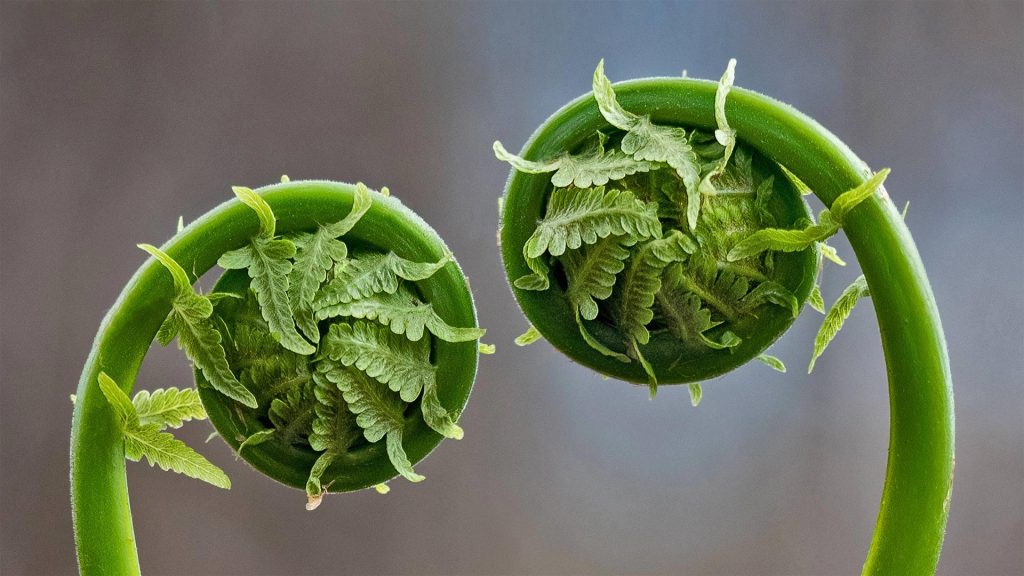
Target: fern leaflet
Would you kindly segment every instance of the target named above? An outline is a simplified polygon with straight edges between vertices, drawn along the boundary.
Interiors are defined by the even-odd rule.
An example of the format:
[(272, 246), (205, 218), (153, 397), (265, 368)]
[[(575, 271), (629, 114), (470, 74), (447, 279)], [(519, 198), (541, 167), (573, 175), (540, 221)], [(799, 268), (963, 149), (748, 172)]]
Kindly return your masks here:
[(341, 270), (336, 272), (335, 277), (322, 288), (314, 300), (313, 307), (315, 311), (330, 306), (368, 297), (382, 292), (392, 294), (398, 289), (399, 280), (418, 281), (427, 279), (451, 261), (451, 254), (446, 254), (436, 263), (418, 263), (403, 259), (392, 252), (386, 254), (369, 253), (349, 260), (347, 265)]
[(700, 206), (699, 184), (701, 171), (697, 156), (686, 136), (686, 132), (681, 128), (653, 124), (648, 116), (638, 116), (627, 111), (619, 105), (610, 81), (604, 74), (604, 64), (603, 59), (595, 70), (593, 80), (593, 93), (603, 116), (612, 125), (627, 132), (621, 143), (621, 150), (639, 161), (662, 162), (672, 167), (683, 181), (687, 192), (687, 220), (691, 230), (696, 228)]
[(811, 373), (817, 360), (840, 330), (856, 304), (861, 298), (871, 296), (865, 277), (861, 275), (845, 289), (829, 310), (815, 339), (813, 355), (808, 368), (808, 373)]
[(583, 249), (566, 253), (563, 262), (565, 266), (568, 283), (567, 295), (570, 302), (583, 318), (590, 320), (596, 319), (598, 312), (597, 300), (605, 300), (611, 295), (616, 276), (622, 271), (630, 254), (628, 247), (634, 245), (636, 241), (627, 236), (609, 236)]
[(580, 188), (603, 185), (639, 172), (648, 172), (653, 167), (650, 162), (638, 160), (617, 150), (605, 151), (603, 145), (604, 138), (601, 134), (598, 145), (578, 155), (564, 154), (553, 160), (545, 162), (530, 162), (506, 151), (499, 141), (495, 141), (493, 148), (497, 158), (510, 164), (520, 172), (534, 174), (552, 172), (551, 183), (557, 187), (567, 187), (571, 185)]
[(256, 212), (261, 224), (260, 232), (251, 239), (249, 245), (223, 254), (217, 264), (226, 269), (237, 269), (246, 268), (251, 279), (251, 287), (256, 294), (262, 314), (271, 331), (286, 349), (302, 355), (311, 355), (317, 350), (297, 332), (289, 299), (289, 279), (293, 266), (290, 260), (296, 253), (295, 244), (288, 239), (275, 239), (275, 219), (269, 204), (249, 188), (235, 187), (234, 190), (238, 198)]
[(357, 371), (340, 367), (336, 367), (326, 372), (326, 377), (337, 386), (343, 395), (349, 411), (356, 416), (356, 422), (363, 430), (363, 434), (367, 441), (374, 443), (386, 437), (386, 449), (391, 463), (400, 474), (411, 482), (420, 482), (425, 478), (414, 472), (402, 445), (404, 403), (402, 399), (385, 385), (368, 377)]
[(433, 335), (447, 342), (464, 342), (478, 339), (486, 332), (478, 327), (459, 328), (449, 325), (440, 318), (430, 303), (421, 302), (411, 291), (401, 288), (393, 293), (382, 292), (360, 299), (325, 307), (317, 310), (316, 316), (318, 320), (339, 316), (363, 319), (374, 320), (386, 325), (396, 334), (403, 334), (411, 340), (418, 341), (424, 336), (425, 330), (429, 330)]
[(221, 336), (212, 322), (213, 305), (209, 298), (194, 292), (185, 272), (175, 260), (156, 247), (140, 243), (139, 247), (153, 255), (173, 275), (176, 294), (171, 302), (172, 309), (158, 331), (158, 340), (165, 346), (177, 335), (179, 346), (202, 373), (213, 388), (244, 405), (255, 408), (257, 403), (253, 394), (240, 383), (232, 372), (228, 363)]
[(207, 416), (204, 408), (195, 389), (180, 389), (172, 387), (165, 389), (156, 389), (152, 393), (144, 390), (136, 393), (132, 401), (141, 424), (158, 424), (161, 430), (168, 427), (173, 428), (178, 428), (182, 426), (183, 422), (193, 420), (205, 420)]
[(552, 193), (546, 214), (524, 246), (524, 255), (528, 258), (537, 258), (546, 252), (554, 256), (562, 255), (567, 248), (576, 249), (584, 244), (595, 244), (598, 239), (614, 235), (627, 235), (637, 239), (661, 237), (661, 224), (658, 218), (656, 203), (648, 203), (636, 198), (631, 191), (605, 190), (603, 186), (591, 189), (556, 189)]
[(344, 264), (347, 254), (347, 245), (338, 239), (351, 229), (372, 205), (371, 192), (360, 182), (356, 187), (352, 208), (345, 218), (332, 224), (322, 225), (313, 233), (298, 233), (291, 238), (297, 247), (293, 265), (289, 278), (289, 298), (293, 315), (298, 326), (305, 336), (315, 343), (319, 341), (319, 333), (314, 318), (312, 306), (315, 294), (326, 279), (328, 271)]
[(673, 262), (682, 262), (696, 247), (689, 238), (679, 231), (674, 231), (665, 238), (650, 241), (638, 247), (620, 280), (620, 298), (615, 314), (617, 325), (622, 332), (633, 355), (641, 363), (648, 375), (652, 396), (657, 388), (657, 380), (653, 370), (643, 357), (639, 349), (639, 345), (649, 343), (650, 334), (646, 326), (652, 321), (655, 296), (661, 288), (661, 275), (666, 266)]
[(138, 462), (145, 456), (151, 465), (157, 465), (164, 470), (171, 470), (204, 481), (220, 488), (230, 489), (230, 481), (224, 472), (169, 433), (161, 431), (161, 423), (142, 423), (135, 406), (124, 391), (105, 373), (101, 372), (98, 378), (99, 388), (117, 414), (124, 440), (125, 458)]

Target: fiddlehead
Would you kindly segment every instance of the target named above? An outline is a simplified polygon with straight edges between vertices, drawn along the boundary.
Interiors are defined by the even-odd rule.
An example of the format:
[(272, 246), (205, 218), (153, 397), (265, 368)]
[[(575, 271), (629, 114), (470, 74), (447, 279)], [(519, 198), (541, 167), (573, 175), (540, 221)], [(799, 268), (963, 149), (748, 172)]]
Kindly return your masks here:
[[(72, 430), (72, 503), (80, 568), (83, 573), (137, 573), (139, 569), (127, 499), (124, 457), (149, 461), (226, 488), (230, 485), (224, 473), (163, 430), (208, 414), (219, 434), (253, 467), (281, 483), (305, 490), (314, 509), (324, 493), (377, 487), (399, 474), (415, 482), (424, 478), (412, 470), (444, 437), (462, 438), (457, 422), (475, 380), (480, 330), (466, 279), (442, 241), (429, 226), (394, 198), (357, 186), (328, 182), (284, 182), (255, 191), (237, 187), (237, 199), (225, 203), (182, 230), (161, 248), (140, 245), (153, 256), (133, 277), (103, 322), (79, 384)], [(145, 354), (154, 338), (165, 345), (175, 339), (195, 366), (198, 398), (192, 390), (171, 390), (127, 396)], [(226, 270), (210, 295), (195, 292), (191, 282), (216, 263)]]
[[(761, 353), (788, 328), (804, 302), (824, 310), (816, 283), (822, 257), (839, 260), (823, 240), (844, 229), (865, 275), (836, 304), (815, 344), (815, 358), (823, 350), (858, 297), (870, 293), (878, 318), (889, 374), (891, 411), (890, 456), (880, 515), (864, 572), (872, 574), (931, 574), (942, 544), (952, 478), (953, 404), (946, 349), (934, 300), (913, 241), (882, 185), (888, 170), (872, 173), (846, 146), (815, 122), (786, 105), (756, 93), (732, 87), (733, 62), (719, 83), (685, 78), (655, 78), (610, 84), (599, 64), (591, 92), (569, 103), (540, 126), (517, 157), (495, 142), (497, 157), (513, 164), (502, 203), (499, 238), (506, 270), (514, 295), (533, 326), (516, 342), (523, 345), (542, 337), (576, 361), (606, 375), (647, 385), (690, 383), (694, 404), (701, 398), (699, 382), (724, 373), (756, 357), (779, 370), (781, 362)], [(812, 191), (828, 208), (814, 220), (801, 196)]]

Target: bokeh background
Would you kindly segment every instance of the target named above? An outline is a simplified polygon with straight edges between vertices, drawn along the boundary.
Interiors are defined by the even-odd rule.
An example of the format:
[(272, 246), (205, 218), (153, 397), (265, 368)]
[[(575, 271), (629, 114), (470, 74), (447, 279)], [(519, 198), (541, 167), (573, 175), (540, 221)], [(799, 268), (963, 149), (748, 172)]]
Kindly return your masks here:
[[(490, 152), (496, 137), (515, 150), (548, 114), (589, 88), (592, 69), (604, 57), (612, 80), (654, 75), (719, 76), (729, 57), (739, 58), (737, 83), (790, 102), (834, 131), (874, 168), (893, 167), (887, 186), (897, 203), (911, 201), (908, 219), (930, 275), (947, 331), (956, 390), (957, 428), (956, 480), (941, 575), (1024, 574), (1024, 310), (1021, 295), (1024, 234), (1024, 3), (939, 3), (518, 3), (0, 4), (0, 379), (0, 573), (65, 574), (76, 570), (68, 498), (68, 442), (72, 392), (100, 319), (144, 256), (134, 244), (168, 239), (180, 214), (189, 221), (230, 196), (230, 184), (261, 185), (287, 175), (384, 184), (438, 229), (471, 277), (483, 325), (499, 354), (485, 358), (463, 423), (466, 439), (445, 444), (417, 468), (429, 478), (420, 486), (396, 481), (391, 492), (328, 497), (315, 514), (303, 510), (304, 496), (251, 472), (219, 441), (203, 445), (209, 424), (188, 425), (181, 434), (230, 474), (235, 485), (229, 493), (137, 463), (128, 466), (142, 565), (149, 574), (857, 574), (870, 540), (884, 474), (888, 429), (887, 384), (871, 306), (858, 309), (811, 377), (804, 374), (820, 316), (808, 311), (773, 349), (791, 368), (784, 376), (756, 363), (706, 385), (702, 406), (692, 409), (685, 388), (663, 388), (653, 403), (644, 389), (608, 381), (570, 363), (543, 343), (521, 350), (511, 342), (526, 326), (506, 286), (495, 243), (496, 207), (508, 170)], [(189, 365), (174, 348), (152, 350), (138, 383), (147, 388), (190, 385)], [(828, 268), (823, 290), (829, 303), (859, 273), (849, 246), (837, 241), (849, 268)]]

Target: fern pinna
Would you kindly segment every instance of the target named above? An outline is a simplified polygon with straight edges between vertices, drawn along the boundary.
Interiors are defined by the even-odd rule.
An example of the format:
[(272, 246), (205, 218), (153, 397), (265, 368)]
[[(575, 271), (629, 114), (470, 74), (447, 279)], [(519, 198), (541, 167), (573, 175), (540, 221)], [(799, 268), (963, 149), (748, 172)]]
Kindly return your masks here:
[[(80, 567), (84, 573), (137, 573), (137, 552), (123, 544), (132, 541), (131, 517), (126, 505), (109, 514), (110, 505), (127, 499), (121, 454), (229, 489), (230, 481), (223, 471), (171, 434), (186, 421), (209, 418), (219, 434), (248, 464), (278, 481), (306, 491), (307, 509), (317, 508), (325, 493), (371, 488), (387, 493), (386, 482), (398, 475), (417, 483), (425, 478), (413, 469), (443, 438), (463, 438), (458, 421), (474, 381), (478, 354), (494, 348), (477, 342), (481, 336), (467, 282), (449, 250), (431, 228), (386, 191), (330, 182), (291, 182), (285, 177), (280, 184), (256, 191), (235, 187), (236, 198), (184, 228), (162, 248), (140, 244), (151, 256), (105, 319), (76, 394), (72, 455), (72, 489)], [(128, 392), (147, 348), (154, 339), (164, 346), (176, 341), (193, 365), (197, 388)], [(215, 264), (226, 270), (209, 294), (193, 288), (194, 279)]]
[[(890, 460), (880, 516), (864, 572), (871, 574), (932, 574), (941, 546), (952, 476), (953, 420), (949, 367), (940, 322), (922, 264), (902, 218), (882, 186), (889, 170), (872, 171), (833, 135), (791, 107), (751, 91), (733, 87), (735, 64), (732, 60), (718, 82), (681, 77), (634, 80), (612, 85), (599, 63), (589, 93), (565, 105), (543, 122), (517, 156), (495, 141), (494, 153), (513, 166), (499, 208), (499, 244), (512, 292), (532, 325), (515, 342), (522, 346), (544, 339), (577, 362), (604, 375), (648, 386), (652, 397), (659, 384), (687, 384), (694, 406), (704, 395), (700, 384), (755, 359), (775, 370), (786, 371), (782, 361), (764, 352), (791, 326), (804, 303), (826, 314), (818, 279), (824, 260), (846, 264), (826, 241), (843, 229), (864, 271), (829, 309), (814, 343), (809, 372), (861, 297), (870, 297), (877, 314), (888, 366), (892, 415)], [(803, 198), (814, 193), (827, 207), (815, 216)]]

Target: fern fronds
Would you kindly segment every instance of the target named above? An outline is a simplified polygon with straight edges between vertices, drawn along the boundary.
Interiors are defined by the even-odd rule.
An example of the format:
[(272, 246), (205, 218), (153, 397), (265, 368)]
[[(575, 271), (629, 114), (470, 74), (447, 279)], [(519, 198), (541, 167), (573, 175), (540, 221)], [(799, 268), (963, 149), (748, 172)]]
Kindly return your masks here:
[(709, 338), (705, 333), (722, 323), (713, 320), (711, 311), (703, 306), (700, 298), (692, 293), (666, 286), (655, 295), (657, 303), (669, 332), (674, 336), (691, 347), (699, 347), (704, 346), (715, 349), (723, 348), (722, 344)]
[(427, 339), (414, 342), (391, 332), (386, 327), (360, 320), (350, 323), (333, 323), (321, 344), (321, 355), (349, 367), (353, 366), (365, 372), (371, 377), (390, 386), (392, 390), (399, 392), (403, 401), (412, 402), (419, 396), (427, 382), (434, 379), (435, 369), (429, 362), (430, 345)]
[(736, 146), (736, 131), (730, 127), (725, 112), (725, 104), (727, 96), (734, 83), (736, 59), (730, 59), (727, 68), (719, 82), (715, 98), (715, 112), (716, 122), (718, 127), (715, 132), (715, 139), (725, 148), (724, 155), (715, 164), (713, 168), (702, 179), (699, 189), (702, 194), (714, 194), (718, 191), (712, 181), (718, 178), (725, 172), (726, 168)]
[(753, 256), (768, 250), (787, 252), (801, 251), (811, 247), (817, 242), (822, 242), (838, 232), (846, 215), (860, 203), (871, 196), (883, 183), (890, 171), (887, 167), (876, 173), (861, 185), (845, 192), (835, 199), (831, 208), (823, 211), (819, 216), (819, 222), (800, 230), (793, 230), (769, 228), (757, 231), (735, 245), (727, 256), (730, 262)]
[(336, 273), (334, 278), (325, 285), (316, 296), (313, 306), (315, 311), (334, 305), (368, 297), (380, 293), (393, 294), (398, 288), (399, 280), (420, 281), (430, 277), (451, 261), (451, 254), (446, 254), (437, 262), (418, 263), (401, 258), (393, 252), (385, 254), (369, 253), (350, 259), (345, 267)]
[(357, 424), (355, 416), (349, 409), (338, 386), (327, 378), (326, 371), (319, 367), (314, 374), (316, 404), (314, 409), (315, 417), (312, 422), (312, 431), (308, 438), (310, 445), (314, 450), (322, 452), (313, 466), (307, 481), (306, 488), (308, 498), (307, 509), (313, 509), (318, 505), (324, 489), (321, 483), (321, 477), (326, 470), (340, 455), (345, 453), (362, 434), (362, 430)]
[(405, 405), (402, 399), (385, 385), (355, 370), (338, 367), (325, 372), (326, 377), (339, 388), (350, 412), (356, 416), (356, 423), (362, 428), (365, 439), (372, 443), (386, 437), (386, 449), (391, 463), (400, 474), (411, 482), (421, 482), (425, 477), (414, 472), (402, 445), (404, 422), (403, 416)]
[(175, 295), (171, 304), (172, 309), (158, 331), (158, 340), (166, 346), (177, 335), (179, 346), (202, 373), (213, 388), (244, 405), (254, 408), (258, 405), (255, 398), (237, 379), (230, 369), (220, 335), (212, 321), (213, 305), (209, 298), (195, 292), (183, 268), (171, 257), (152, 245), (140, 243), (139, 247), (154, 256), (171, 274), (174, 280)]
[(773, 281), (763, 281), (741, 299), (742, 307), (742, 311), (749, 313), (761, 305), (767, 303), (775, 304), (789, 310), (793, 318), (797, 317), (799, 313), (799, 302), (793, 293), (783, 286)]
[(530, 345), (536, 342), (542, 338), (542, 335), (538, 329), (531, 324), (525, 332), (514, 339), (514, 343), (518, 346), (522, 347)]
[(777, 357), (767, 354), (760, 354), (755, 358), (759, 361), (780, 373), (786, 373), (786, 368), (783, 362)]
[(625, 262), (630, 256), (629, 247), (637, 242), (629, 236), (608, 236), (587, 247), (578, 250), (566, 252), (563, 258), (568, 282), (567, 296), (571, 304), (584, 319), (591, 320), (596, 319), (598, 312), (597, 300), (605, 300), (610, 296), (617, 276), (625, 267)]
[(632, 155), (636, 160), (665, 163), (672, 167), (683, 181), (687, 192), (687, 220), (691, 230), (696, 228), (700, 205), (699, 184), (701, 171), (697, 156), (682, 128), (657, 125), (652, 123), (649, 116), (638, 116), (627, 111), (619, 105), (610, 81), (604, 74), (604, 63), (602, 59), (595, 70), (593, 78), (593, 93), (603, 116), (612, 125), (627, 132), (621, 143), (621, 148), (624, 153)]
[(224, 489), (230, 489), (230, 481), (224, 472), (169, 433), (160, 431), (162, 426), (159, 422), (143, 423), (133, 402), (106, 373), (100, 372), (98, 379), (100, 389), (117, 414), (124, 440), (125, 458), (138, 462), (145, 456), (151, 465), (157, 465), (164, 470), (171, 470), (203, 481)]
[(647, 326), (653, 319), (653, 306), (656, 295), (661, 288), (661, 275), (666, 266), (673, 262), (681, 262), (695, 250), (695, 245), (689, 238), (679, 231), (674, 231), (665, 238), (650, 241), (638, 247), (624, 271), (619, 281), (619, 299), (615, 315), (616, 322), (633, 354), (648, 374), (652, 396), (657, 389), (657, 380), (653, 370), (640, 353), (639, 345), (649, 343), (650, 335)]
[(137, 392), (132, 401), (141, 424), (157, 424), (161, 430), (168, 427), (173, 428), (178, 428), (182, 426), (183, 422), (193, 420), (205, 420), (207, 416), (204, 408), (195, 389), (180, 389), (172, 387), (165, 389), (156, 389), (151, 393), (145, 390)]
[(261, 311), (272, 332), (286, 349), (302, 355), (311, 355), (317, 350), (297, 332), (289, 298), (290, 276), (293, 266), (290, 260), (296, 253), (295, 244), (288, 239), (275, 239), (276, 220), (268, 203), (252, 190), (242, 187), (233, 187), (236, 196), (256, 213), (261, 223), (260, 231), (243, 247), (223, 254), (218, 261), (218, 265), (226, 269), (246, 269), (251, 279), (251, 287), (257, 296)]
[(410, 290), (401, 287), (393, 293), (382, 292), (363, 298), (320, 308), (316, 313), (316, 319), (321, 320), (333, 317), (346, 317), (375, 320), (390, 327), (392, 332), (404, 335), (411, 340), (418, 341), (423, 337), (426, 330), (442, 340), (449, 342), (464, 342), (478, 339), (483, 336), (485, 330), (475, 327), (463, 328), (453, 327), (440, 318), (431, 304), (420, 301)]
[(308, 437), (312, 432), (312, 423), (315, 416), (315, 398), (311, 381), (307, 381), (301, 385), (291, 387), (271, 401), (267, 416), (282, 438), (291, 444), (302, 445), (308, 442)]
[(808, 368), (808, 374), (812, 372), (817, 360), (840, 330), (856, 304), (861, 298), (871, 296), (865, 277), (861, 275), (845, 289), (829, 310), (815, 339), (813, 355)]
[(649, 171), (653, 165), (649, 162), (638, 160), (618, 150), (605, 151), (603, 146), (604, 136), (599, 133), (598, 145), (578, 155), (564, 154), (553, 160), (538, 162), (527, 161), (506, 151), (499, 141), (494, 142), (493, 149), (497, 158), (510, 164), (520, 172), (534, 174), (554, 172), (551, 178), (552, 184), (557, 187), (574, 186), (578, 188), (605, 185), (610, 181), (619, 180), (635, 173)]
[(532, 273), (515, 279), (514, 284), (516, 287), (524, 290), (541, 291), (547, 290), (550, 285), (548, 277), (549, 269), (542, 257), (532, 258), (524, 254), (524, 258)]
[(422, 393), (421, 407), (424, 419), (428, 426), (446, 437), (458, 439), (462, 437), (462, 430), (455, 423), (457, 416), (449, 413), (441, 404), (437, 396), (436, 368), (429, 362), (430, 349), (429, 340), (412, 341), (388, 331), (385, 327), (358, 320), (350, 324), (338, 323), (331, 326), (320, 351), (328, 358), (345, 366), (357, 368), (400, 394), (401, 400), (412, 403)]
[(528, 258), (537, 258), (546, 252), (558, 257), (568, 249), (576, 249), (585, 244), (595, 244), (599, 238), (605, 238), (611, 235), (628, 236), (638, 239), (661, 237), (661, 224), (658, 218), (656, 203), (648, 203), (636, 198), (632, 192), (599, 187), (591, 189), (557, 189), (552, 192), (547, 212), (524, 247), (524, 255)]
[(321, 225), (314, 233), (302, 232), (289, 237), (296, 246), (296, 253), (289, 279), (289, 298), (293, 314), (298, 326), (305, 336), (315, 343), (319, 341), (319, 334), (314, 317), (312, 305), (315, 294), (326, 279), (328, 271), (344, 263), (347, 256), (347, 245), (338, 238), (350, 231), (372, 205), (372, 195), (363, 183), (357, 183), (355, 190), (352, 208), (347, 216), (334, 224)]

